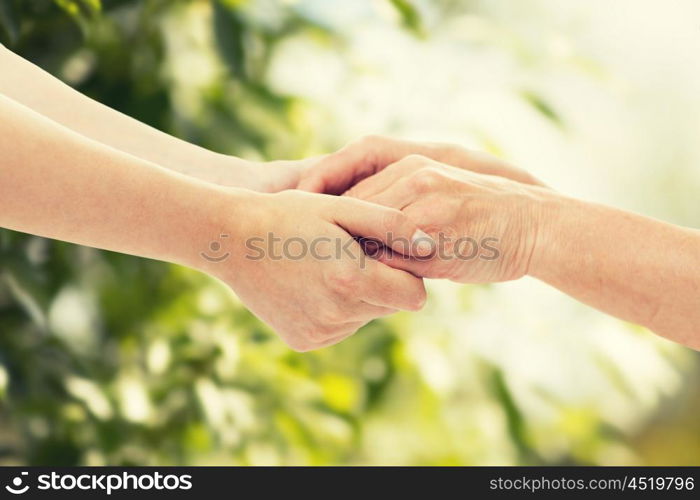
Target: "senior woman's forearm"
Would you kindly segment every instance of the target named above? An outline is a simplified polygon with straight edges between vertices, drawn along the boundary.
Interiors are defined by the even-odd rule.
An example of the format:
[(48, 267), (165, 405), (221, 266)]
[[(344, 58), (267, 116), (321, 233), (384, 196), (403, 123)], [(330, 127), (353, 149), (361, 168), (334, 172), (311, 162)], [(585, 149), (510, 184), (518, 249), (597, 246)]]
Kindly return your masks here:
[(197, 267), (199, 262), (198, 253), (220, 232), (224, 217), (242, 208), (235, 203), (235, 193), (246, 194), (245, 190), (225, 189), (181, 175), (86, 138), (46, 118), (0, 94), (0, 226), (11, 229), (85, 245)]
[(542, 221), (529, 270), (531, 275), (548, 283), (585, 303), (623, 319), (643, 325), (662, 336), (700, 350), (700, 231), (684, 228), (614, 208), (564, 197), (553, 193), (542, 208)]

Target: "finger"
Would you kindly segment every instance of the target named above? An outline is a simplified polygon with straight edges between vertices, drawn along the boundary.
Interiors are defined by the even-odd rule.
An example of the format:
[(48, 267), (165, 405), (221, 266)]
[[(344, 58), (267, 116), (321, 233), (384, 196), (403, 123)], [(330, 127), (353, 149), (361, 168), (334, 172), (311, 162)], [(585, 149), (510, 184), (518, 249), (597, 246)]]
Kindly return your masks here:
[(424, 232), (404, 214), (398, 210), (347, 197), (339, 197), (336, 206), (335, 213), (331, 214), (334, 222), (339, 225), (352, 235), (377, 240), (396, 251), (405, 255), (429, 256), (433, 253), (435, 246), (434, 240)]
[(342, 148), (338, 151), (323, 158), (315, 165), (304, 172), (298, 188), (306, 191), (330, 194), (342, 194), (360, 181), (379, 172), (389, 165), (413, 153), (429, 155), (435, 148), (428, 143), (421, 143), (405, 141), (384, 137), (368, 136), (351, 143)]
[(445, 143), (419, 142), (375, 136), (368, 136), (352, 143), (325, 158), (314, 167), (303, 173), (298, 189), (320, 193), (339, 194), (346, 191), (362, 180), (381, 171), (386, 167), (409, 155), (416, 154), (466, 170), (508, 178), (523, 183), (548, 187), (528, 172), (514, 167), (498, 159), (486, 154)]
[(324, 194), (334, 194), (326, 191), (327, 178), (331, 178), (335, 175), (342, 175), (342, 173), (334, 173), (334, 160), (329, 155), (316, 162), (306, 167), (302, 170), (297, 188), (302, 191)]
[(390, 187), (395, 183), (426, 166), (426, 165), (432, 161), (422, 156), (410, 155), (388, 166), (380, 172), (359, 182), (344, 194), (353, 197), (366, 200)]
[(504, 161), (489, 154), (452, 145), (443, 145), (443, 153), (440, 158), (432, 158), (452, 165), (459, 168), (477, 173), (507, 178), (522, 183), (547, 187), (544, 183), (525, 170), (516, 167)]
[(378, 164), (388, 165), (410, 155), (420, 155), (442, 163), (448, 164), (461, 169), (483, 174), (503, 177), (523, 183), (548, 187), (528, 172), (507, 163), (502, 160), (484, 152), (469, 149), (453, 144), (438, 142), (420, 142), (378, 137), (373, 145), (380, 150), (372, 156)]
[[(389, 267), (383, 263), (375, 260), (369, 260), (367, 264), (365, 275), (367, 279), (361, 285), (360, 293), (362, 300), (371, 304), (393, 309), (416, 311), (421, 309), (425, 303), (426, 293), (422, 279), (416, 277), (407, 272)], [(399, 255), (401, 259), (405, 257)]]
[(404, 209), (416, 201), (417, 195), (413, 187), (407, 178), (403, 178), (388, 186), (382, 191), (369, 196), (363, 199), (368, 202), (400, 210)]
[(315, 164), (303, 172), (297, 189), (311, 192), (331, 194), (341, 194), (359, 180), (375, 173), (375, 167), (376, 163), (373, 159), (373, 151), (367, 148), (356, 147), (353, 143), (333, 153), (322, 158)]
[(379, 263), (398, 271), (409, 273), (415, 278), (434, 278), (434, 272), (435, 264), (433, 261), (435, 257), (428, 259), (410, 259), (383, 246), (371, 257)]
[(395, 176), (383, 175), (385, 170), (359, 182), (343, 194), (344, 196), (348, 196), (364, 200), (367, 200), (374, 195), (386, 189), (395, 178)]

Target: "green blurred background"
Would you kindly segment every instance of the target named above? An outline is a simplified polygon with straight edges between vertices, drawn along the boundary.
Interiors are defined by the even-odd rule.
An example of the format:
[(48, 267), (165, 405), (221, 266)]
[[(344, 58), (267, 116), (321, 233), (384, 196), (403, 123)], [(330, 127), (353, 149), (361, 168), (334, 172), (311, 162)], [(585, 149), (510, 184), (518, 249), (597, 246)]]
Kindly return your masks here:
[[(0, 463), (7, 464), (684, 464), (700, 465), (700, 356), (639, 329), (591, 310), (533, 280), (475, 288), (430, 282), (426, 310), (374, 322), (340, 345), (305, 355), (291, 352), (220, 283), (188, 269), (0, 230)], [(489, 151), (521, 165), (563, 192), (624, 207), (678, 223), (699, 227), (700, 131), (700, 4), (691, 0), (674, 2), (651, 1), (303, 0), (0, 0), (0, 42), (93, 98), (170, 133), (215, 150), (253, 159), (297, 158), (329, 151), (367, 132), (451, 141)]]

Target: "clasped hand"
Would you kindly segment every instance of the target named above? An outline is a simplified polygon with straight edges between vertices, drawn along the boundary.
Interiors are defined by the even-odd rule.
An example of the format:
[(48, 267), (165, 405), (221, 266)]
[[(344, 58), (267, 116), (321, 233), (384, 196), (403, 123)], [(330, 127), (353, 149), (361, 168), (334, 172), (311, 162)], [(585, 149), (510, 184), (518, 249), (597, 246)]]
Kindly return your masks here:
[[(305, 351), (337, 343), (373, 319), (400, 310), (419, 310), (426, 300), (423, 278), (443, 278), (465, 284), (513, 280), (528, 274), (593, 307), (700, 350), (700, 308), (698, 300), (700, 277), (700, 232), (619, 209), (566, 196), (549, 189), (526, 172), (488, 156), (450, 145), (367, 137), (325, 157), (262, 164), (212, 152), (164, 134), (81, 95), (18, 56), (0, 47), (0, 66), (7, 68), (0, 80), (0, 227), (40, 236), (193, 267), (221, 279), (235, 291), (249, 309), (274, 328), (293, 349)], [(221, 249), (216, 235), (229, 238), (221, 257), (209, 258), (203, 247)]]
[[(443, 278), (469, 284), (516, 279), (526, 273), (537, 242), (538, 215), (534, 203), (547, 192), (534, 178), (497, 160), (449, 145), (414, 143), (371, 136), (308, 165), (301, 173), (298, 189), (263, 195), (256, 193), (248, 204), (256, 207), (253, 217), (247, 217), (237, 231), (271, 251), (267, 257), (248, 248), (235, 256), (240, 263), (222, 275), (252, 312), (273, 327), (294, 350), (306, 351), (338, 343), (372, 320), (401, 310), (418, 311), (427, 299), (422, 278)], [(465, 259), (458, 246), (465, 243), (481, 245), (487, 242), (489, 259), (477, 254)], [(270, 258), (275, 240), (282, 251), (279, 258)]]

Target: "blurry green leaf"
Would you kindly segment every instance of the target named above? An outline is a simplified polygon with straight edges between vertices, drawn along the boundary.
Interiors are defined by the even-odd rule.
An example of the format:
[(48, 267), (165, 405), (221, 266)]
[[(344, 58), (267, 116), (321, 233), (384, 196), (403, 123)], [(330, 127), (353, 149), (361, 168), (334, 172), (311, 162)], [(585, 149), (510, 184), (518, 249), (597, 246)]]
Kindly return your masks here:
[(323, 394), (324, 401), (330, 409), (334, 410), (343, 414), (351, 413), (359, 404), (361, 397), (361, 388), (355, 379), (338, 373), (328, 373), (320, 377), (319, 381)]
[(55, 4), (72, 16), (87, 15), (96, 14), (102, 10), (101, 0), (54, 0)]
[(636, 397), (636, 393), (632, 385), (618, 365), (606, 355), (604, 353), (596, 352), (591, 354), (591, 358), (597, 363), (605, 373), (610, 383), (615, 385), (621, 393), (631, 398)]
[(516, 403), (506, 382), (503, 372), (499, 368), (491, 367), (491, 388), (494, 394), (505, 414), (509, 433), (513, 442), (516, 446), (524, 461), (531, 462), (537, 459), (528, 443), (527, 433), (525, 420)]
[(86, 9), (93, 12), (94, 13), (100, 12), (102, 8), (101, 0), (82, 0), (81, 3)]
[(19, 36), (19, 31), (20, 23), (13, 0), (0, 0), (0, 33), (10, 44), (14, 44), (17, 40)]
[[(469, 346), (444, 369), (434, 363), (447, 357), (418, 352), (422, 343), (413, 344), (419, 333), (438, 350), (450, 348), (442, 332), (408, 314), (372, 322), (349, 342), (303, 356), (288, 350), (272, 331), (244, 308), (227, 287), (191, 270), (107, 252), (99, 252), (64, 243), (50, 243), (45, 253), (27, 252), (28, 235), (0, 230), (0, 317), (0, 364), (5, 368), (7, 381), (0, 434), (0, 461), (41, 465), (108, 464), (266, 463), (307, 464), (379, 463), (387, 457), (398, 462), (444, 465), (496, 460), (535, 464), (545, 460), (600, 461), (602, 457), (617, 456), (625, 437), (604, 428), (598, 408), (584, 406), (561, 418), (561, 428), (538, 421), (512, 384), (513, 366), (471, 368)], [(7, 18), (20, 34), (12, 50), (60, 77), (67, 66), (82, 62), (75, 54), (90, 54), (91, 70), (70, 83), (94, 99), (204, 147), (239, 156), (274, 159), (305, 154), (318, 147), (318, 136), (338, 110), (280, 94), (285, 87), (269, 87), (269, 66), (288, 39), (309, 40), (342, 58), (350, 55), (343, 30), (299, 2), (243, 0), (0, 0), (0, 7), (15, 7), (0, 19), (0, 41), (10, 40)], [(67, 338), (43, 333), (42, 318), (55, 293), (74, 283), (95, 299), (95, 318), (89, 352), (74, 352)], [(75, 377), (88, 380), (111, 402), (125, 373), (134, 380), (157, 409), (157, 421), (147, 426), (126, 420), (120, 411), (104, 421), (67, 390), (65, 381)], [(463, 4), (466, 13), (496, 26), (471, 0), (428, 2), (421, 0), (386, 0), (411, 36), (422, 36), (431, 4)], [(547, 120), (562, 127), (563, 121), (555, 108), (538, 93), (514, 91)], [(476, 288), (462, 288), (450, 305), (463, 311), (477, 307)], [(504, 26), (479, 41), (516, 52)], [(491, 152), (502, 155), (497, 138), (480, 132), (476, 121), (469, 133)], [(214, 389), (205, 408), (192, 387), (196, 378), (207, 380)], [(553, 396), (540, 398), (559, 416), (570, 406)], [(431, 381), (453, 376), (454, 388), (436, 390)], [(443, 320), (443, 307), (422, 312), (424, 318)], [(618, 394), (625, 391), (614, 384), (625, 372), (604, 374)], [(230, 71), (222, 73), (212, 60), (217, 51)], [(80, 315), (69, 312), (63, 316), (65, 332), (72, 330), (71, 321)], [(541, 441), (540, 433), (549, 434), (552, 441)], [(524, 47), (530, 58), (540, 55)], [(390, 22), (380, 29), (395, 30)], [(214, 45), (207, 30), (215, 32)]]
[(43, 329), (47, 326), (46, 312), (48, 308), (49, 300), (46, 293), (44, 284), (38, 275), (38, 271), (22, 260), (15, 258), (9, 258), (3, 263), (6, 267), (1, 275), (8, 286), (9, 291), (32, 319), (36, 325)]
[(208, 450), (211, 446), (211, 435), (209, 429), (202, 423), (198, 422), (194, 423), (194, 422), (186, 427), (183, 438), (184, 443), (193, 450), (202, 451)]
[(223, 3), (221, 0), (213, 0), (214, 24), (214, 29), (217, 48), (222, 58), (233, 74), (237, 77), (243, 79), (245, 78), (245, 61), (244, 42), (245, 26), (235, 8)]
[(54, 0), (54, 3), (73, 19), (79, 27), (83, 35), (87, 38), (93, 25), (94, 20), (101, 10), (101, 0)]
[(532, 91), (525, 90), (521, 92), (521, 96), (537, 111), (559, 128), (564, 128), (564, 123), (562, 118), (556, 110), (543, 98), (538, 94)]
[(54, 3), (63, 10), (70, 15), (76, 17), (81, 14), (81, 10), (80, 5), (77, 1), (73, 0), (54, 0)]
[(417, 36), (422, 37), (425, 35), (422, 24), (421, 16), (416, 7), (412, 4), (410, 0), (390, 0), (391, 3), (401, 16), (402, 24), (410, 31)]

